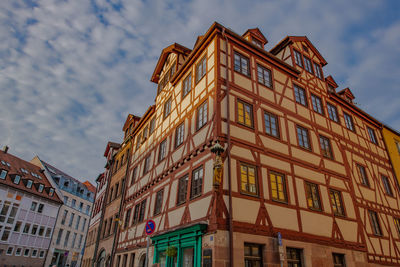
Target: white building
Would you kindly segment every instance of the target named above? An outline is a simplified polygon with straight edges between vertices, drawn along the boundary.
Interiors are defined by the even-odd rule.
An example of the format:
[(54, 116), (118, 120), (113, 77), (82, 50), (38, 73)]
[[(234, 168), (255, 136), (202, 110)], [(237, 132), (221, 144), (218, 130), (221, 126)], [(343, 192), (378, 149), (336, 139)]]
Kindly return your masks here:
[(43, 266), (49, 247), (59, 209), (62, 204), (62, 202), (56, 193), (54, 188), (42, 172), (41, 168), (8, 153), (7, 146), (4, 151), (0, 151), (0, 266)]

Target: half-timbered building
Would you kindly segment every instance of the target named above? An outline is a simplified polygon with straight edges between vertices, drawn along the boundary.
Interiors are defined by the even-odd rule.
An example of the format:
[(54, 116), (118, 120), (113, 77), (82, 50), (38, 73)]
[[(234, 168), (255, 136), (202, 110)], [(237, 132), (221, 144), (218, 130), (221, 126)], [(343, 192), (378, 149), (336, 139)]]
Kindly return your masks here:
[[(323, 68), (327, 62), (307, 37), (287, 37), (268, 52), (263, 47), (268, 41), (259, 29), (251, 29), (241, 36), (215, 22), (203, 36), (198, 37), (193, 50), (175, 43), (162, 51), (151, 79), (157, 86), (157, 95), (154, 103), (140, 119), (129, 134), (132, 144), (126, 179), (126, 187), (113, 266), (144, 266), (147, 255), (150, 263), (164, 266), (279, 266), (281, 262), (286, 266), (375, 266), (400, 264), (400, 221), (399, 192), (380, 129), (382, 124), (353, 104), (354, 96), (349, 88), (337, 92), (338, 86), (332, 77), (324, 75)], [(151, 248), (146, 256), (145, 221), (153, 219), (157, 227), (151, 238)]]

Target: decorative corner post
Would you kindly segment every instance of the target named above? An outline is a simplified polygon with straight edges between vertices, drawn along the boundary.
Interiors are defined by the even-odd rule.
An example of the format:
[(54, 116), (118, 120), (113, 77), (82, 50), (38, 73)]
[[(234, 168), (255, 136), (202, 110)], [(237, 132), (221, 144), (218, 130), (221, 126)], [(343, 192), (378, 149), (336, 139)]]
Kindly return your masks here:
[(215, 189), (218, 189), (220, 185), (222, 180), (223, 164), (222, 158), (221, 154), (225, 151), (223, 147), (220, 145), (218, 139), (215, 144), (211, 149), (211, 152), (216, 155), (216, 157), (213, 166), (213, 185)]

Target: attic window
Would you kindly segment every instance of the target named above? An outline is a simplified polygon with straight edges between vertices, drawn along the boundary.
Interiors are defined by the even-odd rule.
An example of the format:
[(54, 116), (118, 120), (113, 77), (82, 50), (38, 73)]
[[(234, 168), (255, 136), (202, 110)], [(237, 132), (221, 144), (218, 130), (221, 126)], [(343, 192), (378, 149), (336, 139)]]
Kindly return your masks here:
[(6, 179), (7, 173), (9, 173), (5, 170), (1, 170), (0, 173), (0, 179), (4, 179), (2, 180)]
[(64, 186), (67, 187), (69, 186), (69, 182), (67, 180), (65, 183), (64, 181)]
[(40, 192), (43, 192), (44, 186), (43, 184), (39, 184), (38, 191), (38, 192), (42, 193)]
[(18, 185), (21, 179), (21, 176), (19, 175), (15, 175), (13, 182), (13, 183)]
[(51, 188), (49, 190), (49, 196), (53, 196), (54, 194), (54, 190), (55, 189)]
[(23, 173), (28, 174), (29, 173), (26, 169), (22, 168), (21, 169), (21, 170)]
[(263, 48), (263, 46), (261, 42), (259, 40), (252, 38), (252, 43), (258, 47)]
[(27, 180), (26, 188), (27, 187), (28, 188), (32, 188), (33, 181), (31, 180)]

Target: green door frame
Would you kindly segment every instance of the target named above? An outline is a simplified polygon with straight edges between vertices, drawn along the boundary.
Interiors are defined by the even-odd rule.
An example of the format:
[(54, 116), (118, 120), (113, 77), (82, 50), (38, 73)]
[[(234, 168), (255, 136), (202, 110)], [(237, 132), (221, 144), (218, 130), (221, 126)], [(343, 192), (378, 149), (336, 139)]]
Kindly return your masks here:
[[(177, 267), (182, 267), (182, 250), (186, 248), (193, 247), (194, 249), (194, 267), (201, 267), (202, 243), (202, 236), (204, 232), (207, 228), (207, 224), (197, 224), (189, 227), (179, 229), (159, 235), (151, 237), (154, 245), (154, 254), (153, 263), (159, 262), (159, 257), (161, 252), (166, 250), (168, 246), (175, 246), (177, 249)], [(167, 266), (171, 266), (173, 259), (167, 256), (166, 260)]]

